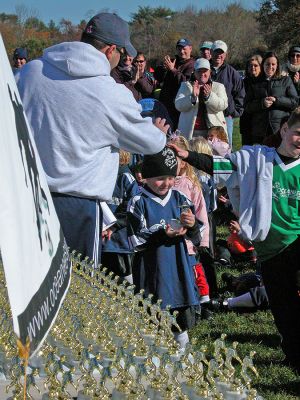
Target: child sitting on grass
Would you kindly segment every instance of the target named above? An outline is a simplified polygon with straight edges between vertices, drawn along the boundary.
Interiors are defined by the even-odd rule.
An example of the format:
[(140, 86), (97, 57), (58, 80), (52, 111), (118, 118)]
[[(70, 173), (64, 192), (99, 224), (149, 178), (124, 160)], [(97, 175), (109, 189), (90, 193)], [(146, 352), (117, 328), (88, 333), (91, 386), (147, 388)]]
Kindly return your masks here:
[[(174, 332), (174, 336), (182, 349), (189, 340), (187, 330), (196, 324), (196, 313), (199, 308), (199, 299), (192, 268), (195, 263), (194, 256), (189, 256), (185, 239), (190, 239), (198, 247), (200, 243), (200, 232), (199, 225), (195, 217), (193, 205), (186, 196), (173, 188), (178, 165), (174, 152), (169, 148), (164, 148), (161, 152), (155, 155), (148, 155), (144, 157), (142, 173), (146, 185), (140, 188), (140, 194), (132, 198), (128, 205), (128, 234), (131, 247), (136, 250), (133, 265), (133, 282), (136, 286), (136, 291), (145, 290), (145, 296), (151, 293), (154, 295), (154, 300), (162, 299), (162, 309), (170, 304), (172, 311), (178, 310), (177, 322), (183, 332)], [(181, 209), (188, 204), (188, 209)]]

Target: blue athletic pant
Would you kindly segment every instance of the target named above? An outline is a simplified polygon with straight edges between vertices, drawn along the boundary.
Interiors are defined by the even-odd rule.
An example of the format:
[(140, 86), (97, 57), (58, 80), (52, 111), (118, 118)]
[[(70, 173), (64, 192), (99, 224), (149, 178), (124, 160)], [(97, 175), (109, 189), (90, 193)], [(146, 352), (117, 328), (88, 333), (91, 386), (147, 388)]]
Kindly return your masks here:
[(101, 248), (102, 242), (101, 238), (102, 228), (102, 212), (99, 200), (83, 198), (51, 192), (52, 197), (57, 214), (67, 243), (71, 250), (76, 250), (77, 252), (82, 254), (82, 259), (87, 256), (94, 262), (94, 266), (98, 266), (101, 260)]

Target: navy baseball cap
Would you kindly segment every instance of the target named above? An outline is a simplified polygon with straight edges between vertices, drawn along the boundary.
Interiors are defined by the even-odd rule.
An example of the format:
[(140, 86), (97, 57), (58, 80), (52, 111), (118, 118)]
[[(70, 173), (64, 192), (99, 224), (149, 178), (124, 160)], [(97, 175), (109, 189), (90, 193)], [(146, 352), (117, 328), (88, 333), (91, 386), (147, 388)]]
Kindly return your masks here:
[(16, 48), (14, 52), (13, 57), (15, 59), (23, 59), (23, 58), (27, 60), (28, 56), (26, 48)]
[(183, 39), (178, 40), (176, 44), (176, 47), (180, 47), (191, 46), (192, 44), (190, 40), (185, 38), (181, 38)]
[(119, 47), (124, 47), (128, 55), (132, 57), (135, 57), (137, 53), (136, 49), (133, 46), (130, 41), (129, 27), (127, 22), (114, 13), (99, 13), (92, 18), (87, 24), (84, 33), (107, 44), (113, 44)]

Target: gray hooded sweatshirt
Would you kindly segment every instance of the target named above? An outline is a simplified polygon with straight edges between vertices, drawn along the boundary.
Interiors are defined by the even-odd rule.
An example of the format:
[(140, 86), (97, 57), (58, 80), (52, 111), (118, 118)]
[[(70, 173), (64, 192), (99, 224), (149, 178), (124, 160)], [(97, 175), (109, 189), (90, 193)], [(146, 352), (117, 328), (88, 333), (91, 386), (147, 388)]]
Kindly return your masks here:
[(80, 42), (70, 42), (56, 45), (45, 50), (41, 58), (27, 63), (17, 75), (16, 79), (26, 115), (29, 121), (47, 179), (50, 191), (106, 201), (111, 198), (117, 175), (119, 156), (118, 149), (123, 149), (133, 153), (153, 154), (161, 151), (167, 141), (165, 135), (153, 125), (150, 118), (143, 119), (140, 114), (141, 106), (136, 103), (131, 92), (123, 85), (117, 84), (110, 75), (110, 65), (105, 55), (90, 45)]

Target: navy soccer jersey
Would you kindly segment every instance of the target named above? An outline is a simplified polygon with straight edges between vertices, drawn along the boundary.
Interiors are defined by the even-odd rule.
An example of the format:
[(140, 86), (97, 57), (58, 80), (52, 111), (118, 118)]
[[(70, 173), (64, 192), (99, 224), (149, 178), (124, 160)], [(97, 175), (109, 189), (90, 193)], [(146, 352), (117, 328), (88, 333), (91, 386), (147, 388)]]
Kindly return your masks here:
[[(133, 280), (137, 290), (145, 289), (145, 295), (152, 293), (155, 299), (162, 299), (162, 307), (169, 305), (173, 308), (198, 305), (199, 301), (193, 269), (193, 262), (188, 254), (184, 236), (169, 238), (165, 232), (165, 227), (172, 219), (180, 217), (182, 205), (188, 203), (193, 213), (194, 211), (193, 205), (184, 194), (176, 190), (170, 190), (164, 199), (159, 198), (142, 187), (141, 192), (129, 201), (128, 208), (128, 237), (130, 245), (136, 251), (133, 263)], [(196, 229), (194, 237), (188, 237), (199, 244), (200, 238), (200, 230)]]
[(115, 231), (113, 233), (110, 240), (104, 242), (102, 246), (102, 252), (125, 253), (130, 253), (133, 251), (129, 248), (127, 234), (127, 217), (126, 212), (128, 200), (140, 191), (139, 187), (128, 166), (121, 166), (119, 170), (118, 176), (111, 201), (107, 203), (117, 220), (116, 224), (114, 226)]

